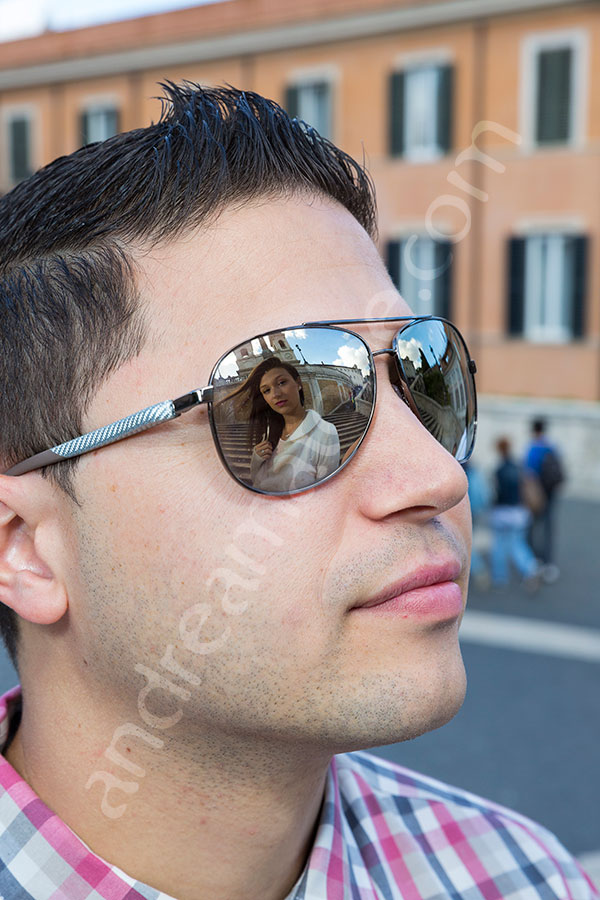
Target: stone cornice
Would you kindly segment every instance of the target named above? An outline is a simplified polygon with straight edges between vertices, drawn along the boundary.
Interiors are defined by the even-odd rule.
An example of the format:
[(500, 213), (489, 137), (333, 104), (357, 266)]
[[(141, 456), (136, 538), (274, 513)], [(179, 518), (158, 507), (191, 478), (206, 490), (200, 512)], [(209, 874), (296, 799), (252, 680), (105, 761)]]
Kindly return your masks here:
[(159, 68), (262, 53), (388, 34), (398, 31), (446, 25), (506, 15), (583, 5), (597, 0), (449, 0), (399, 8), (385, 9), (315, 21), (309, 21), (247, 31), (236, 31), (188, 41), (175, 42), (77, 58), (69, 58), (36, 65), (0, 69), (0, 91), (45, 85)]

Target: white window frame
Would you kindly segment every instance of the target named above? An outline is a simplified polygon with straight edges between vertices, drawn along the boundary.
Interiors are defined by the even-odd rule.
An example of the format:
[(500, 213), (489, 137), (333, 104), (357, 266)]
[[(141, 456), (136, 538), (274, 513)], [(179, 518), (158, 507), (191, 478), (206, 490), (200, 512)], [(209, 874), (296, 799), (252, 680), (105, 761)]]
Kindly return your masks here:
[(92, 97), (88, 97), (79, 105), (79, 114), (80, 120), (83, 115), (112, 109), (116, 110), (118, 116), (121, 110), (120, 98), (113, 95), (95, 95)]
[[(540, 152), (567, 147), (580, 147), (584, 145), (586, 136), (586, 122), (588, 105), (589, 61), (589, 33), (584, 27), (529, 34), (521, 42), (520, 115), (520, 132), (523, 139), (522, 148), (525, 152)], [(571, 48), (573, 55), (573, 65), (570, 104), (570, 135), (567, 141), (554, 144), (541, 144), (536, 143), (538, 55), (541, 51)]]
[(9, 190), (19, 182), (12, 178), (10, 159), (11, 160), (12, 150), (9, 139), (10, 124), (16, 119), (26, 118), (29, 122), (31, 169), (33, 173), (38, 167), (39, 150), (38, 146), (37, 107), (33, 104), (8, 105), (0, 110), (1, 139), (0, 144), (0, 185)]
[[(439, 144), (438, 124), (437, 91), (439, 84), (439, 65), (434, 63), (425, 63), (407, 67), (404, 72), (404, 159), (408, 162), (429, 162), (445, 155)], [(424, 76), (427, 73), (435, 74), (433, 103), (430, 95), (423, 106), (434, 111), (429, 117), (432, 127), (433, 136), (429, 144), (423, 145), (410, 140), (411, 134), (410, 97), (411, 93), (410, 84), (412, 79), (416, 80), (420, 74)]]
[[(338, 120), (339, 114), (337, 98), (340, 75), (338, 68), (330, 65), (295, 68), (287, 75), (287, 87), (294, 88), (300, 90), (305, 87), (309, 87), (321, 83), (327, 83), (329, 90), (329, 129), (323, 136), (335, 142), (336, 136), (339, 132), (339, 124)], [(314, 123), (310, 122), (318, 131), (321, 131)], [(301, 114), (299, 118), (304, 118)]]
[[(436, 268), (435, 251), (436, 242), (427, 232), (411, 230), (398, 232), (390, 236), (390, 240), (396, 241), (401, 244), (400, 255), (400, 291), (403, 297), (410, 307), (414, 315), (438, 315), (438, 294), (440, 287), (439, 275), (443, 273)], [(430, 291), (429, 299), (418, 296), (417, 302), (409, 295), (404, 284), (407, 272), (414, 282), (420, 283), (418, 294), (424, 291)], [(423, 258), (415, 259), (415, 247), (420, 244), (422, 253), (424, 241), (428, 242), (429, 260)], [(427, 271), (431, 274), (431, 278), (419, 277), (419, 270)], [(406, 246), (410, 240), (410, 247)]]
[[(567, 343), (573, 339), (572, 330), (570, 324), (571, 310), (565, 307), (565, 265), (566, 261), (565, 242), (571, 235), (567, 229), (561, 232), (550, 230), (530, 233), (523, 235), (525, 242), (525, 256), (523, 298), (523, 337), (533, 343)], [(561, 253), (555, 251), (544, 274), (545, 285), (541, 284), (539, 268), (535, 269), (533, 264), (544, 253), (549, 255), (553, 248), (559, 248), (561, 241), (563, 245)]]
[[(448, 48), (444, 47), (434, 48), (430, 48), (407, 52), (399, 55), (394, 60), (394, 71), (403, 72), (405, 77), (404, 120), (405, 151), (402, 158), (411, 163), (428, 163), (444, 157), (447, 152), (439, 148), (439, 135), (435, 134), (437, 145), (422, 149), (423, 148), (408, 147), (407, 138), (408, 131), (407, 122), (407, 99), (408, 93), (406, 89), (407, 79), (411, 72), (424, 69), (438, 69), (442, 67), (455, 65), (455, 58), (453, 52)], [(434, 119), (437, 128), (438, 112), (436, 107)]]

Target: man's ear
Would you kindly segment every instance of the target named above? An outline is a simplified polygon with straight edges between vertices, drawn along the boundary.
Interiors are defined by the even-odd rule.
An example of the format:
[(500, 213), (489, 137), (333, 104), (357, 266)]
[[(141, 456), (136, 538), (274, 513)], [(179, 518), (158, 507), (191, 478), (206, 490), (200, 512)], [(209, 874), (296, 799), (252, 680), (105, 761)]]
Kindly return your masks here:
[(67, 610), (67, 593), (60, 573), (53, 565), (50, 553), (52, 542), (49, 537), (56, 526), (47, 495), (50, 484), (44, 484), (39, 494), (32, 494), (33, 481), (39, 487), (40, 476), (19, 478), (0, 475), (0, 601), (24, 619), (36, 624), (51, 624), (59, 620)]

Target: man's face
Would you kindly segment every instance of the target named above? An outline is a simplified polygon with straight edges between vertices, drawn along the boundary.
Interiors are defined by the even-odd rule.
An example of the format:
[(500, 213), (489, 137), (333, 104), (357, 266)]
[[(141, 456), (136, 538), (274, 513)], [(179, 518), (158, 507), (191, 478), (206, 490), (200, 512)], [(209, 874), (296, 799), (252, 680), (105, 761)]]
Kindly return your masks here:
[[(81, 506), (74, 514), (73, 572), (68, 585), (75, 660), (86, 659), (86, 677), (114, 703), (131, 708), (144, 681), (134, 669), (137, 663), (161, 673), (192, 692), (185, 704), (166, 691), (156, 691), (152, 703), (154, 713), (166, 716), (180, 706), (185, 716), (171, 733), (190, 742), (224, 733), (274, 742), (291, 740), (334, 751), (406, 739), (445, 722), (463, 702), (464, 676), (457, 640), (458, 622), (430, 610), (386, 607), (356, 609), (392, 585), (433, 565), (462, 565), (457, 581), (466, 597), (470, 524), (463, 470), (434, 440), (389, 385), (386, 356), (377, 357), (378, 394), (375, 415), (363, 446), (344, 471), (320, 487), (289, 498), (268, 498), (244, 489), (226, 473), (213, 444), (205, 408), (83, 458), (75, 482)], [(311, 320), (410, 314), (393, 289), (373, 243), (347, 211), (329, 201), (293, 199), (224, 212), (216, 225), (140, 257), (139, 285), (149, 324), (150, 338), (139, 357), (116, 372), (102, 387), (87, 412), (86, 426), (92, 429), (150, 404), (206, 385), (213, 365), (222, 353), (256, 333)], [(356, 327), (374, 350), (390, 346), (395, 327)], [(160, 661), (168, 651), (193, 678), (186, 681), (166, 672)]]

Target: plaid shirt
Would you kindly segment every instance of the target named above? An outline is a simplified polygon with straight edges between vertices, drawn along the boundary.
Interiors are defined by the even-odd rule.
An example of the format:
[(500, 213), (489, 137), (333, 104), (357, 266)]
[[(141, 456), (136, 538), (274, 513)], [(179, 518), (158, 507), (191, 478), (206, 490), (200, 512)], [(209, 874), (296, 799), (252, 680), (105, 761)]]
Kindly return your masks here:
[[(570, 855), (550, 833), (525, 818), (479, 798), (363, 753), (336, 756), (329, 770), (324, 807), (315, 841), (306, 868), (287, 900), (441, 900), (446, 897), (467, 900), (558, 900), (589, 900), (600, 897)], [(138, 882), (96, 856), (35, 794), (8, 763), (0, 757), (0, 900), (173, 900), (164, 894)], [(0, 699), (0, 745), (4, 744), (8, 731), (9, 705), (19, 697), (18, 688)]]

